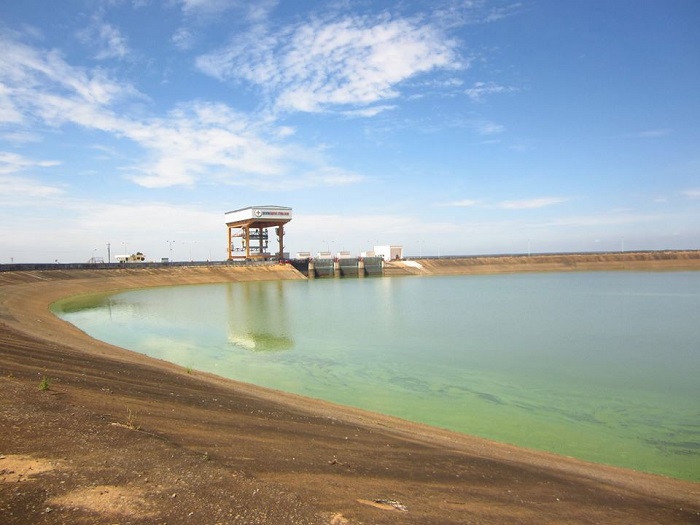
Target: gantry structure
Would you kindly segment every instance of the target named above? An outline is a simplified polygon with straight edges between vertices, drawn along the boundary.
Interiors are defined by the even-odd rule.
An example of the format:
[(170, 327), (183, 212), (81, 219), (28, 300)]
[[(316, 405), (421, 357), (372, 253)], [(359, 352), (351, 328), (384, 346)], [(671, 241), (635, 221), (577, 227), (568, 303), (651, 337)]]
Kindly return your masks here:
[[(284, 225), (292, 220), (292, 208), (280, 206), (267, 205), (265, 206), (252, 206), (228, 212), (225, 215), (228, 234), (228, 260), (243, 259), (261, 259), (265, 260), (273, 258), (284, 259)], [(268, 228), (273, 228), (278, 242), (278, 252), (274, 255), (268, 251), (269, 241)]]

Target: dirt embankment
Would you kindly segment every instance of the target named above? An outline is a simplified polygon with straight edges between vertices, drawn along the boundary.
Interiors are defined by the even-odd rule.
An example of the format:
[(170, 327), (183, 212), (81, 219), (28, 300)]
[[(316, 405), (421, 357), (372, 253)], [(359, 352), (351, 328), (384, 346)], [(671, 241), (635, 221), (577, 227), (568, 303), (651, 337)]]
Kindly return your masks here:
[(540, 272), (597, 271), (667, 271), (700, 270), (700, 251), (665, 251), (661, 252), (641, 252), (607, 253), (502, 256), (431, 258), (393, 261), (385, 265), (385, 275), (451, 275)]
[(137, 287), (244, 280), (299, 279), (304, 277), (289, 266), (247, 268), (198, 268), (0, 273), (0, 521), (4, 524), (161, 524), (376, 524), (617, 524), (700, 523), (700, 485), (522, 449), (219, 378), (139, 355), (92, 339), (48, 312), (50, 302), (71, 295)]

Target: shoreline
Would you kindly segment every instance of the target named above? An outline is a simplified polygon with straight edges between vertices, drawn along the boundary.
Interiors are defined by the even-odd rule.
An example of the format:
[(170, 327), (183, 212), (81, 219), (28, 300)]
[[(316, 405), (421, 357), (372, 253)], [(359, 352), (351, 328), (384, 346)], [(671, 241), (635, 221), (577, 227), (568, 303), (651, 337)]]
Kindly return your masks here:
[[(143, 441), (159, 450), (153, 456), (184, 471), (197, 455), (211, 458), (191, 472), (190, 494), (199, 494), (189, 504), (193, 515), (213, 504), (205, 486), (197, 488), (195, 476), (208, 474), (241, 481), (234, 492), (259, 485), (274, 499), (246, 503), (247, 512), (264, 512), (273, 524), (271, 512), (279, 512), (302, 523), (395, 523), (398, 515), (387, 501), (397, 501), (408, 508), (405, 523), (466, 523), (465, 516), (477, 523), (489, 520), (504, 523), (589, 523), (596, 517), (608, 523), (627, 523), (632, 515), (637, 523), (700, 523), (700, 484), (595, 464), (493, 442), (369, 412), (240, 383), (204, 373), (189, 373), (181, 367), (94, 340), (73, 326), (55, 317), (48, 308), (51, 303), (67, 296), (141, 287), (241, 280), (304, 279), (293, 267), (277, 265), (253, 268), (237, 267), (119, 270), (0, 273), (0, 383), (4, 398), (14, 400), (1, 414), (21, 434), (33, 425), (14, 424), (23, 411), (41, 416), (48, 398), (54, 413), (78, 412), (106, 435), (113, 433), (127, 452)], [(0, 437), (0, 471), (8, 457), (29, 456), (54, 462), (80, 451), (80, 443), (94, 438), (78, 429), (58, 456), (50, 435), (33, 434), (19, 443), (11, 434)], [(171, 501), (156, 505), (161, 494), (134, 478), (127, 485), (140, 487), (131, 497), (136, 508), (154, 506), (153, 515), (185, 523)], [(74, 506), (95, 523), (114, 522), (114, 514), (86, 504)], [(142, 430), (123, 429), (127, 404), (138, 408)], [(50, 500), (57, 523), (71, 514), (59, 495)], [(667, 266), (700, 269), (700, 256)], [(39, 373), (52, 380), (48, 395), (37, 388)], [(9, 502), (5, 484), (0, 482), (0, 507)], [(23, 392), (23, 398), (6, 397), (12, 391)], [(90, 470), (96, 463), (87, 458), (83, 469)], [(22, 519), (37, 515), (25, 509)], [(176, 448), (182, 456), (167, 457)], [(135, 464), (149, 463), (137, 455)]]

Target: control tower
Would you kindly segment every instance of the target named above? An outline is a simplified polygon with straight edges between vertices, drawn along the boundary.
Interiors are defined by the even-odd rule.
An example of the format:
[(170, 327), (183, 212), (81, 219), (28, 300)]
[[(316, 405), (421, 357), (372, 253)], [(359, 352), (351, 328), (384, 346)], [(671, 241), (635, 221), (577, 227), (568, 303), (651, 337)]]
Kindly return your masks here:
[[(228, 260), (241, 259), (268, 259), (275, 258), (282, 259), (284, 251), (284, 225), (292, 220), (292, 208), (272, 205), (253, 206), (224, 213), (228, 232)], [(268, 228), (273, 228), (277, 238), (279, 248), (275, 256), (268, 251)]]

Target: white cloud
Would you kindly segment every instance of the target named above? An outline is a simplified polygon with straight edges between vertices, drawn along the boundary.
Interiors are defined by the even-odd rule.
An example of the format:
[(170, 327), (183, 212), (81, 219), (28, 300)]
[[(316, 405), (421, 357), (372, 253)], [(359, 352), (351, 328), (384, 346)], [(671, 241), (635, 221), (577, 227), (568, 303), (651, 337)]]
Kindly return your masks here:
[(696, 199), (700, 198), (700, 189), (689, 189), (682, 192), (685, 196), (691, 199)]
[(61, 163), (57, 161), (36, 161), (11, 152), (4, 152), (0, 151), (0, 175), (5, 175), (13, 173), (25, 171), (29, 168), (38, 167), (42, 168), (55, 166)]
[(469, 126), (478, 134), (484, 136), (488, 136), (493, 135), (500, 134), (505, 132), (505, 127), (502, 125), (491, 121), (485, 120), (474, 120), (469, 123)]
[(27, 131), (17, 130), (18, 131), (0, 132), (0, 139), (1, 139), (9, 143), (18, 144), (26, 144), (35, 142), (39, 142), (41, 138), (39, 134)]
[(364, 106), (399, 97), (399, 84), (415, 76), (437, 70), (456, 69), (462, 67), (456, 51), (456, 43), (446, 38), (438, 28), (412, 20), (399, 18), (346, 16), (332, 21), (313, 20), (308, 23), (281, 29), (273, 34), (253, 32), (217, 52), (199, 57), (197, 64), (202, 71), (219, 79), (246, 81), (259, 86), (275, 100), (276, 108), (292, 111), (317, 112), (349, 105)]
[(182, 105), (167, 118), (124, 126), (122, 133), (148, 150), (152, 159), (130, 167), (129, 177), (141, 186), (153, 188), (192, 184), (206, 176), (221, 183), (252, 187), (264, 190), (288, 190), (309, 187), (351, 184), (364, 180), (362, 176), (329, 165), (320, 152), (281, 142), (293, 132), (292, 128), (267, 126), (262, 130), (246, 117), (221, 104), (196, 103)]
[(554, 205), (567, 201), (570, 199), (559, 197), (543, 197), (541, 198), (502, 201), (494, 205), (483, 201), (484, 200), (468, 199), (456, 200), (438, 204), (438, 206), (443, 207), (469, 208), (478, 206), (485, 208), (495, 208), (519, 210), (522, 209), (536, 209)]
[(395, 109), (397, 107), (394, 105), (377, 105), (355, 110), (343, 111), (342, 114), (349, 117), (373, 117), (381, 113)]
[(205, 18), (220, 15), (226, 11), (233, 10), (243, 11), (246, 19), (252, 22), (259, 22), (265, 20), (269, 14), (278, 4), (278, 0), (257, 0), (253, 1), (245, 0), (176, 0), (181, 7), (183, 13), (189, 17)]
[(142, 96), (130, 84), (117, 82), (109, 78), (105, 72), (99, 69), (92, 70), (69, 66), (58, 52), (39, 50), (0, 36), (0, 45), (4, 49), (3, 60), (0, 64), (0, 79), (4, 88), (5, 110), (21, 116), (13, 121), (18, 123), (38, 117), (49, 122), (61, 123), (70, 121), (81, 123), (81, 118), (89, 121), (96, 116), (96, 110), (129, 98)]
[(18, 123), (22, 122), (23, 118), (22, 112), (13, 104), (13, 91), (7, 85), (0, 84), (0, 123), (7, 124)]
[(485, 96), (495, 94), (512, 93), (517, 91), (517, 88), (499, 85), (492, 82), (485, 83), (483, 82), (475, 82), (472, 87), (465, 90), (465, 94), (474, 102), (482, 102)]
[(541, 208), (558, 204), (565, 202), (570, 199), (558, 197), (541, 197), (543, 198), (538, 198), (522, 200), (512, 200), (500, 202), (497, 206), (504, 209), (534, 209)]
[(237, 4), (237, 2), (232, 2), (229, 0), (179, 0), (183, 10), (185, 13), (202, 12), (217, 13), (225, 10)]
[(437, 206), (446, 207), (457, 207), (462, 208), (473, 207), (479, 204), (479, 200), (467, 199), (462, 199), (464, 200), (453, 201), (440, 204)]
[(45, 199), (56, 197), (64, 195), (64, 190), (55, 186), (47, 185), (32, 179), (24, 177), (5, 175), (0, 172), (0, 204), (5, 208), (12, 208), (34, 206), (39, 202), (46, 205)]
[(483, 21), (487, 23), (499, 21), (500, 20), (512, 16), (518, 12), (523, 9), (523, 4), (518, 2), (514, 2), (508, 5), (500, 6), (495, 6), (490, 8), (487, 12), (483, 19)]
[(183, 27), (176, 30), (174, 34), (172, 35), (171, 40), (176, 47), (181, 50), (186, 50), (190, 49), (193, 45), (195, 39), (193, 33), (188, 29)]
[(92, 49), (94, 53), (94, 57), (99, 60), (114, 59), (123, 59), (129, 54), (129, 48), (126, 37), (115, 27), (98, 19), (94, 19), (88, 27), (78, 33), (78, 38)]
[[(9, 40), (4, 40), (6, 53), (0, 68), (0, 81), (5, 87), (7, 111), (17, 114), (16, 120), (31, 122), (40, 121), (49, 126), (56, 127), (72, 124), (131, 141), (145, 150), (144, 158), (122, 168), (129, 179), (145, 187), (159, 188), (177, 185), (190, 185), (208, 177), (222, 182), (255, 186), (299, 187), (306, 183), (311, 185), (349, 183), (359, 180), (359, 176), (337, 175), (339, 171), (328, 164), (320, 153), (285, 141), (293, 129), (243, 115), (222, 104), (200, 102), (182, 104), (162, 118), (132, 117), (118, 106), (120, 102), (145, 99), (130, 84), (118, 82), (108, 77), (103, 71), (72, 67), (57, 53), (38, 50)], [(311, 176), (307, 173), (324, 174)]]

